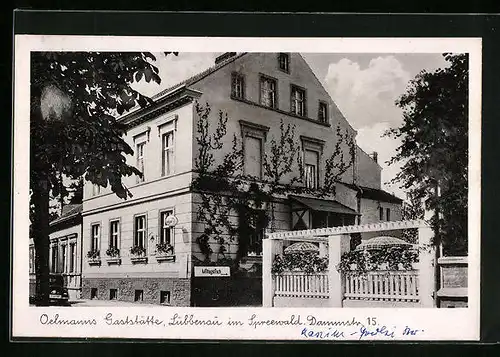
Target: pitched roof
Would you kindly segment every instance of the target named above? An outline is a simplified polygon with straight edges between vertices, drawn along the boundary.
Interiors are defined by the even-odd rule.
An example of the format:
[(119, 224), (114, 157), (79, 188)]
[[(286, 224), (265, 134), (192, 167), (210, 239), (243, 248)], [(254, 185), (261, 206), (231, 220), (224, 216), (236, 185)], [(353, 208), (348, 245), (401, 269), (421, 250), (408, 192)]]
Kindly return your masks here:
[(358, 190), (360, 187), (362, 191), (360, 197), (373, 200), (399, 204), (403, 202), (403, 200), (392, 194), (381, 189), (372, 188), (363, 186), (357, 186), (353, 184), (342, 183), (342, 184), (355, 190)]
[(83, 205), (81, 204), (69, 204), (65, 206), (64, 205), (61, 216), (54, 220), (50, 222), (50, 226), (52, 226), (61, 222), (77, 216), (81, 214), (82, 212)]
[(155, 100), (172, 91), (181, 86), (185, 85), (186, 87), (195, 83), (218, 70), (228, 64), (243, 56), (247, 53), (243, 52), (244, 53), (237, 54), (224, 60), (209, 68), (185, 80), (167, 88), (152, 96), (152, 99)]

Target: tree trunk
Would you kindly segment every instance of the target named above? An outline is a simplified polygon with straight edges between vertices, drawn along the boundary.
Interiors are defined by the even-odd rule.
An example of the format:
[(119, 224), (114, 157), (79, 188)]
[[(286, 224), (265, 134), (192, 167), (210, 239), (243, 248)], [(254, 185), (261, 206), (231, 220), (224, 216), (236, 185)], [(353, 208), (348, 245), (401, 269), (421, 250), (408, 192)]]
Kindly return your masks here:
[(33, 224), (33, 229), (35, 250), (36, 288), (36, 303), (40, 306), (45, 306), (49, 305), (49, 231), (49, 199), (48, 180), (44, 178), (39, 180), (32, 185), (33, 189), (33, 195), (32, 197), (34, 206), (35, 218)]

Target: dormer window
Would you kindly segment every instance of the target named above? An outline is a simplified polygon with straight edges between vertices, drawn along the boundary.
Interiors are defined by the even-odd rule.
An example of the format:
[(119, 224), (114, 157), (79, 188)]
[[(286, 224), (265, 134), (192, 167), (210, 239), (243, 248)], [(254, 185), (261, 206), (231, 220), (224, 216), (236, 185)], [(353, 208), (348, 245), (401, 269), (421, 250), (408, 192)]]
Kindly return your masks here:
[(290, 59), (288, 54), (286, 53), (279, 53), (278, 57), (279, 69), (287, 73), (290, 73), (289, 67), (290, 63)]

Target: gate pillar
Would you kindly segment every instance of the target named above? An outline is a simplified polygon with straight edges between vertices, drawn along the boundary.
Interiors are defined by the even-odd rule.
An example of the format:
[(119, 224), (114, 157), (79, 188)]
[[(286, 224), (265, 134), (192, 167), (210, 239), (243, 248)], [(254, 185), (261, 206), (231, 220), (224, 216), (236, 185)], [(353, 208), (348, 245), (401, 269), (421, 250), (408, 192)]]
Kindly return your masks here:
[(283, 253), (283, 240), (267, 239), (263, 239), (262, 244), (263, 249), (262, 270), (262, 295), (263, 293), (262, 300), (263, 307), (273, 307), (274, 288), (272, 272), (271, 273), (272, 264), (276, 255)]
[(337, 271), (336, 267), (340, 263), (342, 254), (350, 250), (350, 234), (340, 234), (342, 235), (328, 236), (328, 254), (329, 258), (328, 273), (329, 295), (329, 306), (334, 307), (341, 308), (345, 290), (344, 283), (345, 283), (341, 272)]

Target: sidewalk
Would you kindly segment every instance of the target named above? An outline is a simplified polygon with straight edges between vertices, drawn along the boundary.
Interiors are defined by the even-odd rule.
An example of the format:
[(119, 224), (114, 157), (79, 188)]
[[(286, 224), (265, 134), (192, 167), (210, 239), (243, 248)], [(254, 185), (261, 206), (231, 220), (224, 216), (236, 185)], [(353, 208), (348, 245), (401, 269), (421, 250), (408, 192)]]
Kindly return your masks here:
[(85, 300), (73, 300), (69, 302), (71, 307), (104, 307), (108, 306), (115, 307), (140, 307), (144, 306), (153, 307), (170, 307), (167, 306), (156, 304), (137, 303), (114, 300)]

